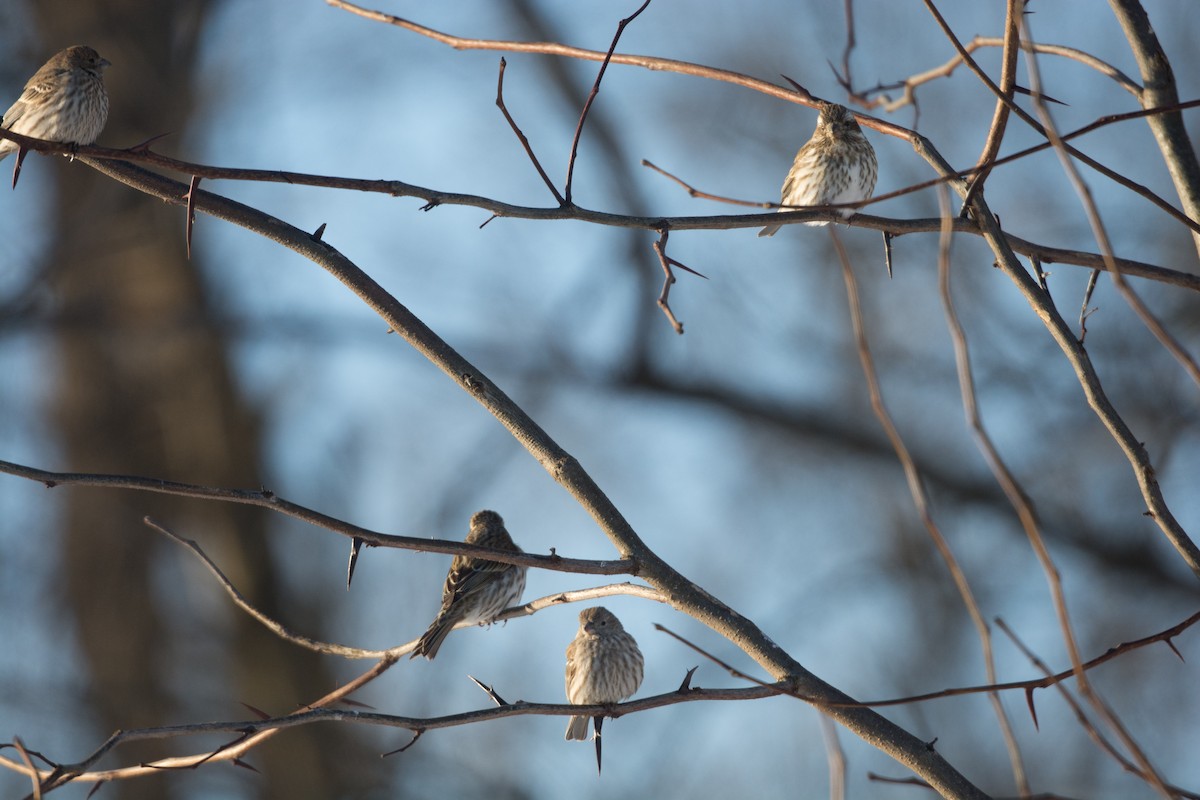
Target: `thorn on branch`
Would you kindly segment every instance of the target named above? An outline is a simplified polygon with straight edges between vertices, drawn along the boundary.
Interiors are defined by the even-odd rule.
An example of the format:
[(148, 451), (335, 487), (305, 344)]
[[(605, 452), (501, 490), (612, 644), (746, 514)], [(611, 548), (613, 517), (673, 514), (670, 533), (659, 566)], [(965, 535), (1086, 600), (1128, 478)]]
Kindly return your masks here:
[(1098, 308), (1088, 309), (1100, 272), (1098, 269), (1093, 269), (1090, 275), (1085, 291), (1083, 302), (1081, 308), (1079, 320), (1080, 326), (1080, 334), (1078, 338), (1078, 343), (1083, 346), (1086, 335), (1086, 321)]
[(682, 335), (684, 331), (682, 323), (676, 318), (669, 304), (669, 296), (671, 285), (677, 282), (671, 266), (677, 266), (693, 274), (705, 277), (700, 273), (687, 267), (680, 262), (667, 256), (665, 252), (666, 245), (670, 231), (664, 228), (660, 230), (660, 239), (652, 246), (658, 257), (665, 276), (662, 291), (656, 303), (666, 316), (676, 333)]
[(314, 241), (320, 242), (321, 241), (326, 228), (326, 223), (321, 223), (315, 231), (311, 235)]
[(352, 580), (358, 558), (364, 541), (358, 537), (353, 537), (347, 572), (347, 590), (350, 590)]
[(1032, 97), (1036, 97), (1043, 101), (1065, 106), (1069, 106), (1069, 104), (1042, 93), (1043, 94), (1037, 94), (1025, 87), (1015, 84), (1013, 88), (1016, 93)]
[[(733, 677), (746, 680), (765, 688), (778, 689), (773, 686), (741, 671), (678, 634), (658, 623), (654, 623), (653, 627), (659, 631), (665, 633), (696, 652), (723, 668)], [(818, 702), (812, 699), (803, 697), (798, 694), (790, 693), (786, 690), (779, 690), (785, 694), (791, 694), (799, 699), (803, 699), (809, 702)]]
[(197, 189), (202, 179), (200, 175), (192, 175), (190, 182), (189, 190), (185, 196), (186, 202), (186, 220), (185, 231), (186, 251), (187, 259), (190, 260), (191, 256), (191, 247), (193, 230), (195, 218), (195, 202)]
[(1038, 281), (1040, 287), (1046, 294), (1048, 298), (1050, 295), (1047, 280), (1047, 273), (1044, 271), (1042, 261), (1037, 255), (1030, 257), (1030, 261)]
[(498, 707), (505, 707), (511, 705), (501, 697), (498, 694), (491, 686), (484, 684), (473, 676), (468, 675), (468, 678), (487, 694), (495, 702)]
[(817, 103), (818, 101), (807, 89), (791, 78), (787, 75), (781, 74), (781, 77), (791, 84), (798, 95), (805, 100), (811, 103)]
[(338, 700), (339, 704), (355, 708), (360, 708), (375, 711), (375, 707), (369, 704), (353, 700), (349, 698), (342, 698)]
[(248, 710), (253, 714), (263, 720), (271, 719), (271, 715), (245, 702), (238, 703)]
[(28, 152), (26, 148), (19, 145), (15, 162), (12, 183), (12, 189), (15, 190), (18, 182), (23, 162)]
[(681, 694), (685, 694), (691, 691), (691, 682), (694, 674), (698, 668), (698, 665), (688, 669), (680, 685), (676, 691)]
[(425, 730), (421, 729), (414, 730), (413, 738), (404, 746), (392, 751), (382, 753), (380, 757), (385, 758), (395, 754), (403, 753), (414, 745), (423, 734)]
[(603, 715), (593, 716), (595, 750), (598, 775), (602, 772), (601, 754), (602, 746), (601, 730), (604, 719)]
[(1172, 639), (1169, 637), (1164, 639), (1165, 644), (1169, 647), (1174, 654), (1178, 657), (1180, 661), (1186, 663), (1184, 658), (1180, 652), (1174, 644)]
[(232, 763), (236, 766), (253, 771), (253, 772), (261, 774), (259, 770), (249, 763), (240, 758), (233, 758)]
[(883, 233), (885, 260), (885, 265), (889, 279), (893, 278), (892, 243), (893, 236), (889, 231), (884, 231)]
[(149, 146), (155, 142), (168, 136), (173, 135), (174, 131), (168, 131), (151, 137), (131, 147), (127, 148), (127, 152), (133, 154), (144, 155), (150, 153)]

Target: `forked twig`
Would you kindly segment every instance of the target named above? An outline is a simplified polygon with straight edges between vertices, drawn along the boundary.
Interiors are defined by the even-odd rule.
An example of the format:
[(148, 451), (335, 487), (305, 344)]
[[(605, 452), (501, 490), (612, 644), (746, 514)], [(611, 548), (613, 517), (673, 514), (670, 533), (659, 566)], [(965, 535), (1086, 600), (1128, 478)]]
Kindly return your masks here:
[(684, 331), (682, 323), (676, 318), (669, 304), (670, 287), (677, 281), (672, 268), (677, 267), (707, 280), (707, 276), (666, 255), (666, 246), (669, 235), (669, 231), (665, 228), (660, 231), (660, 237), (653, 245), (653, 249), (658, 257), (664, 273), (664, 283), (657, 304), (666, 316), (676, 333), (682, 335)]

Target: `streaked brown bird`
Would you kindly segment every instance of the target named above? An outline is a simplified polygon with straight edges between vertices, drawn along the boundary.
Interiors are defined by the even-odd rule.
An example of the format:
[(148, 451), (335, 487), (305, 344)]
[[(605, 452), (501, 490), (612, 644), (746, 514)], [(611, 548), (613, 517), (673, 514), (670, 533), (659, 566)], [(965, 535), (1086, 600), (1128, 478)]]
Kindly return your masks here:
[[(483, 624), (492, 622), (500, 612), (518, 603), (524, 591), (527, 567), (460, 555), (456, 555), (443, 586), (441, 610), (419, 641), (410, 658), (422, 656), (432, 660), (448, 634), (458, 623)], [(482, 510), (472, 516), (466, 542), (519, 553), (523, 552), (513, 541), (500, 515), (491, 510)]]
[[(871, 197), (877, 178), (877, 160), (874, 150), (851, 113), (841, 105), (827, 103), (822, 106), (814, 134), (798, 151), (783, 185), (781, 203), (786, 206), (821, 206), (862, 201)], [(759, 232), (759, 236), (772, 236), (780, 229), (781, 225), (768, 225)], [(855, 213), (853, 209), (841, 209), (842, 216), (847, 219)], [(813, 226), (825, 226), (824, 220), (804, 223)], [(792, 208), (780, 208), (780, 212), (796, 210)]]
[[(18, 100), (4, 113), (0, 126), (26, 136), (58, 142), (91, 145), (101, 133), (107, 121), (109, 104), (102, 71), (111, 64), (89, 46), (72, 46), (56, 54), (30, 78)], [(0, 143), (0, 160), (19, 149), (18, 143), (3, 139)]]
[[(603, 607), (592, 607), (582, 611), (579, 617), (580, 629), (566, 651), (566, 694), (569, 702), (576, 705), (614, 704), (625, 700), (636, 692), (643, 679), (644, 659), (636, 642), (613, 614)], [(567, 740), (587, 740), (589, 715), (570, 717), (565, 736)], [(601, 731), (603, 715), (594, 716), (597, 766), (601, 770)]]

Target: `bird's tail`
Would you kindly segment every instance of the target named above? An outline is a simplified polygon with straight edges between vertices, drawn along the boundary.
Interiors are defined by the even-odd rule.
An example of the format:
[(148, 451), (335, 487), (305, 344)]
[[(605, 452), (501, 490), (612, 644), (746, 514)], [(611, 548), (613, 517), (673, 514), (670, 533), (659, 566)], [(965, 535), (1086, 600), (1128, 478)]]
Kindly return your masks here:
[(421, 637), (409, 658), (415, 658), (419, 656), (423, 656), (430, 660), (434, 659), (444, 640), (456, 624), (457, 620), (439, 615)]
[(566, 740), (573, 740), (586, 741), (588, 737), (588, 723), (590, 718), (587, 716), (571, 716), (565, 735)]

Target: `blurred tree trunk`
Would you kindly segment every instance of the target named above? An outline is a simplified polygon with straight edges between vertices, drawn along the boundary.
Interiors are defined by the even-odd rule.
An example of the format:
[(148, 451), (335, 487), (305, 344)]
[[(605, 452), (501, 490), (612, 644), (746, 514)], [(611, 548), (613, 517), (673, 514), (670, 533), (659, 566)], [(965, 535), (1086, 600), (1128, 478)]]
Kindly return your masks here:
[[(231, 375), (228, 344), (214, 319), (199, 270), (185, 259), (183, 214), (64, 161), (33, 156), (26, 163), (26, 182), (34, 170), (52, 175), (57, 197), (47, 208), (46, 226), (54, 232), (45, 271), (58, 305), (54, 334), (59, 374), (53, 412), (65, 469), (136, 474), (225, 486), (262, 486), (259, 424)], [(170, 606), (187, 607), (180, 593), (163, 602), (164, 582), (155, 576), (164, 559), (187, 559), (140, 523), (145, 514), (157, 515), (182, 533), (200, 538), (245, 593), (269, 615), (296, 606), (288, 602), (266, 540), (267, 518), (260, 510), (216, 504), (189, 504), (133, 492), (65, 491), (67, 507), (61, 553), (62, 586), (90, 681), (85, 694), (103, 736), (114, 729), (180, 722), (184, 705), (200, 702), (188, 687), (207, 687), (204, 714), (212, 719), (246, 717), (239, 700), (274, 714), (285, 712), (331, 688), (333, 679), (314, 656), (285, 645), (234, 609), (218, 629), (223, 637), (202, 646), (228, 648), (228, 675), (198, 675), (186, 657), (186, 643), (198, 635), (173, 621)], [(101, 143), (125, 147), (161, 133), (186, 130), (200, 83), (193, 69), (204, 23), (214, 2), (165, 3), (160, 0), (107, 0), (90, 3), (37, 2), (29, 4), (45, 56), (69, 44), (90, 44), (114, 64), (106, 74), (112, 109)], [(263, 773), (243, 780), (265, 797), (323, 797), (354, 793), (354, 776), (342, 774), (315, 727), (287, 732), (246, 759)], [(165, 777), (127, 782), (103, 790), (124, 797), (164, 797), (176, 783)], [(121, 749), (122, 764), (163, 755), (161, 742)], [(182, 138), (178, 133), (155, 145), (166, 153), (178, 148)], [(214, 684), (228, 701), (210, 708)], [(319, 621), (307, 616), (304, 627), (316, 633)]]

